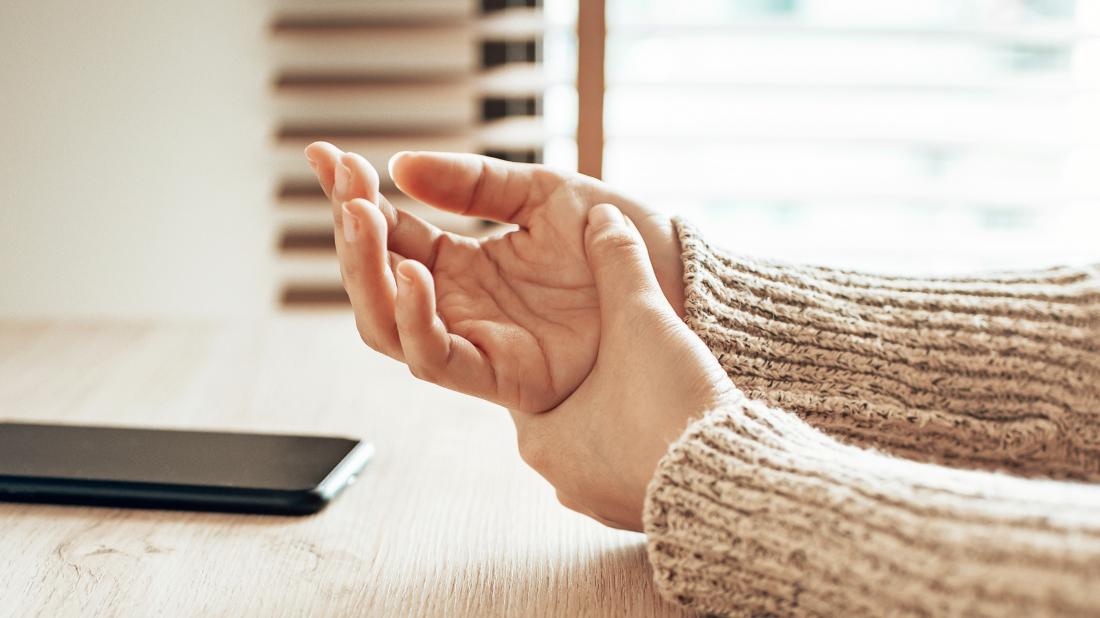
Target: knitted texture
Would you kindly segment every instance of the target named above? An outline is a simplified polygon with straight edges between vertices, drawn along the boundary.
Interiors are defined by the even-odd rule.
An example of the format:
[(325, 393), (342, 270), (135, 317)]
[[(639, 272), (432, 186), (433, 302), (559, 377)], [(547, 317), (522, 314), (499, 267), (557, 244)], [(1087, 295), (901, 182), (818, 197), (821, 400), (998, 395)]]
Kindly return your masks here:
[(1100, 486), (1014, 477), (997, 473), (961, 470), (896, 458), (872, 450), (843, 445), (787, 412), (748, 399), (729, 403), (693, 425), (662, 460), (648, 491), (644, 517), (649, 556), (658, 588), (668, 598), (701, 612), (742, 616), (1100, 616)]
[(874, 447), (903, 457), (970, 468), (999, 469), (1021, 474), (1100, 481), (1100, 268), (1063, 268), (965, 278), (928, 279), (875, 276), (815, 267), (795, 266), (737, 257), (709, 246), (688, 223), (676, 221), (683, 249), (686, 292), (686, 322), (711, 349), (738, 388), (750, 397), (791, 412), (846, 443)]
[(1074, 479), (1100, 480), (1100, 268), (1064, 268), (972, 278), (919, 279), (875, 276), (738, 258), (708, 246), (688, 224), (677, 221), (684, 254), (687, 323), (705, 341), (741, 392), (689, 428), (664, 457), (648, 490), (644, 515), (651, 564), (661, 593), (696, 610), (731, 615), (1100, 615), (1100, 486), (1024, 478), (926, 463)]

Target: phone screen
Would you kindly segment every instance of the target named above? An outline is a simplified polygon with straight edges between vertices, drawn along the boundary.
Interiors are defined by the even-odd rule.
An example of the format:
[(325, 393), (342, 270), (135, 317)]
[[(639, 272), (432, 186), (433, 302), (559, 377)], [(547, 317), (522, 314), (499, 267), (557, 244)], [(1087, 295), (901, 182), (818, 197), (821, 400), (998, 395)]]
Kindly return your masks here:
[[(120, 503), (156, 496), (177, 502), (191, 496), (196, 503), (215, 495), (219, 504), (232, 508), (235, 495), (238, 506), (256, 505), (257, 499), (288, 502), (311, 492), (323, 492), (322, 504), (353, 479), (370, 454), (369, 446), (348, 438), (58, 425), (0, 423), (0, 489), (9, 494), (32, 486), (38, 494), (60, 493), (70, 498), (81, 495), (81, 487), (92, 494), (120, 496)], [(326, 480), (338, 483), (340, 487), (325, 487)]]

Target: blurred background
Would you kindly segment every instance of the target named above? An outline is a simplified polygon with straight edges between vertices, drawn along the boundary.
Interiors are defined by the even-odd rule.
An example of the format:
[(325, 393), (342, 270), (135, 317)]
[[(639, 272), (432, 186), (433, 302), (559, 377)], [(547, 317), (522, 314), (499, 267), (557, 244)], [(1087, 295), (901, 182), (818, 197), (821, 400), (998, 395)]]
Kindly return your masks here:
[[(1100, 2), (1085, 0), (224, 0), (182, 2), (14, 0), (0, 5), (0, 257), (0, 318), (259, 316), (284, 311), (345, 310), (326, 205), (300, 152), (308, 142), (322, 138), (363, 154), (384, 174), (388, 157), (398, 150), (455, 150), (576, 169), (603, 178), (661, 209), (685, 215), (736, 252), (887, 272), (941, 273), (1100, 260)], [(440, 215), (406, 199), (393, 200), (449, 229), (474, 236), (494, 232), (492, 225)]]

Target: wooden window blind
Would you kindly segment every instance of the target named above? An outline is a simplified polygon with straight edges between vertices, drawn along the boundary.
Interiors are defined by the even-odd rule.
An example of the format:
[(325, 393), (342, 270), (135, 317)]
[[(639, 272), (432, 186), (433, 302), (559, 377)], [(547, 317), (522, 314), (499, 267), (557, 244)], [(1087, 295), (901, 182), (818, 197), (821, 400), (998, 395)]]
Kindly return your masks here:
[(399, 150), (433, 150), (475, 152), (517, 161), (542, 162), (550, 136), (544, 116), (544, 96), (550, 83), (543, 62), (543, 42), (549, 27), (540, 0), (377, 0), (354, 2), (347, 0), (283, 0), (276, 3), (271, 31), (275, 68), (273, 79), (277, 181), (274, 191), (278, 214), (278, 273), (283, 307), (339, 306), (346, 303), (335, 258), (330, 209), (302, 157), (302, 149), (313, 140), (324, 139), (364, 155), (382, 174), (382, 189), (396, 206), (413, 212), (449, 230), (476, 236), (487, 232), (491, 226), (424, 207), (396, 192), (387, 176), (387, 159)]

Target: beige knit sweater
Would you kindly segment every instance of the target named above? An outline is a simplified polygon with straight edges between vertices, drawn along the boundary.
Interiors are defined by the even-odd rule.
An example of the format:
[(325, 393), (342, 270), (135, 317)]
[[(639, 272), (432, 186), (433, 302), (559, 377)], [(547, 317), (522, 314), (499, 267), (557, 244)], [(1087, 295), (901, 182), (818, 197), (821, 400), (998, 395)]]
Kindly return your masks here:
[(741, 392), (691, 426), (664, 457), (648, 490), (645, 513), (649, 553), (658, 586), (666, 596), (696, 610), (727, 615), (1100, 615), (1100, 486), (1086, 483), (1100, 481), (1100, 269), (1065, 268), (973, 278), (925, 279), (877, 276), (743, 259), (710, 247), (689, 224), (677, 222), (684, 253), (687, 323), (705, 341)]

